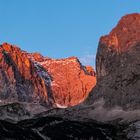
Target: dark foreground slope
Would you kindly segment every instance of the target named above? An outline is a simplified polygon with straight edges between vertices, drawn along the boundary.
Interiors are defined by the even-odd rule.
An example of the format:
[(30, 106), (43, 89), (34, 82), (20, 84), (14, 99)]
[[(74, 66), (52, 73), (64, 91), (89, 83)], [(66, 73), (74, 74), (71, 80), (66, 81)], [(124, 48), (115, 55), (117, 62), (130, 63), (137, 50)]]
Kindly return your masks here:
[(107, 124), (90, 121), (83, 122), (75, 121), (65, 120), (59, 117), (44, 117), (36, 119), (32, 119), (19, 122), (15, 124), (8, 122), (4, 121), (0, 121), (0, 139), (3, 140), (7, 139), (26, 140), (43, 140), (48, 139), (55, 140), (59, 140), (64, 139), (62, 140), (75, 139), (80, 139), (107, 140), (111, 140), (109, 139), (117, 140), (121, 140), (126, 139), (125, 132), (122, 130), (126, 127), (124, 126), (116, 126), (116, 127), (110, 124)]

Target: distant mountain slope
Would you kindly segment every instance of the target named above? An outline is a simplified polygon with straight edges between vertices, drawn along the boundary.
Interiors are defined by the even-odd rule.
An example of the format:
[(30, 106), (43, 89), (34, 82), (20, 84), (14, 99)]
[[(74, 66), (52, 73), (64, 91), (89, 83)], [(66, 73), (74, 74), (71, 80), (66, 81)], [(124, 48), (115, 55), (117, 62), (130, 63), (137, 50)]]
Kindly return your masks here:
[(89, 93), (96, 83), (96, 78), (93, 69), (87, 70), (85, 66), (82, 66), (78, 59), (75, 57), (64, 59), (55, 60), (50, 58), (41, 56), (39, 53), (28, 53), (15, 46), (5, 43), (0, 46), (0, 104), (5, 104), (15, 102), (21, 102), (37, 104), (49, 107), (57, 107), (64, 108), (68, 106), (72, 106), (77, 104), (83, 101), (87, 97)]

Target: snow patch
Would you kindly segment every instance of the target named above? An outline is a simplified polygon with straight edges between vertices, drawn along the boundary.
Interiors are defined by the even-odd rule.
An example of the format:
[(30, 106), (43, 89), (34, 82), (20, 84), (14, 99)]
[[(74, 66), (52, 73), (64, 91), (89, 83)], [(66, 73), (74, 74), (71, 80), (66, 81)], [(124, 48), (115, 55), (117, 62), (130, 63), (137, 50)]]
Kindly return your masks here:
[(44, 70), (43, 69), (41, 65), (39, 64), (41, 63), (35, 62), (34, 63), (35, 68), (36, 67), (38, 75), (43, 79), (44, 79), (45, 82), (48, 86), (51, 82), (51, 78), (48, 73)]
[(61, 105), (57, 103), (56, 102), (56, 106), (59, 108), (67, 108), (68, 106)]
[(74, 63), (78, 61), (77, 60), (73, 58), (74, 59), (54, 59), (43, 61), (44, 62), (39, 62), (41, 66), (42, 65), (46, 65), (47, 66), (54, 63), (55, 65), (55, 63), (58, 64), (59, 64), (59, 63), (63, 65), (68, 64), (72, 62)]

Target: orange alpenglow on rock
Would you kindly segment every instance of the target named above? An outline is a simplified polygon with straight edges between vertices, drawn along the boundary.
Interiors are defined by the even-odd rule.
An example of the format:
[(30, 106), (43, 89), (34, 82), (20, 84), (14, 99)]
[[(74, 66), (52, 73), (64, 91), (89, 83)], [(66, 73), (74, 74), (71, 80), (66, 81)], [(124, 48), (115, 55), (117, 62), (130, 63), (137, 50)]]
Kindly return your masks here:
[(86, 66), (86, 69), (89, 74), (93, 76), (95, 76), (95, 72), (92, 66)]
[(90, 72), (83, 66), (81, 64), (77, 58), (75, 57), (69, 57), (71, 58), (61, 59), (49, 59), (40, 63), (48, 72), (51, 76), (52, 77), (51, 88), (53, 96), (55, 100), (58, 104), (68, 106), (72, 106), (77, 104), (81, 102), (87, 97), (89, 93), (95, 85), (96, 83), (96, 79), (95, 74), (91, 74), (94, 73), (95, 73), (92, 68)]
[[(96, 79), (94, 70), (90, 67), (86, 67), (82, 66), (78, 59), (74, 57), (63, 59), (56, 59), (56, 60), (46, 57), (44, 57), (38, 53), (28, 53), (15, 46), (5, 43), (0, 46), (0, 56), (2, 59), (0, 63), (0, 100), (3, 102), (21, 102), (36, 103), (49, 106), (63, 108), (70, 106), (76, 105), (83, 101), (87, 97), (89, 93), (96, 84)], [(5, 52), (3, 55), (3, 51)]]
[(132, 46), (140, 40), (140, 14), (136, 13), (132, 14), (130, 14), (122, 17), (118, 24), (117, 25), (109, 34), (110, 35), (102, 36), (100, 40), (100, 44), (104, 44), (108, 46), (109, 47), (111, 47), (119, 52), (123, 52), (128, 50), (131, 49)]

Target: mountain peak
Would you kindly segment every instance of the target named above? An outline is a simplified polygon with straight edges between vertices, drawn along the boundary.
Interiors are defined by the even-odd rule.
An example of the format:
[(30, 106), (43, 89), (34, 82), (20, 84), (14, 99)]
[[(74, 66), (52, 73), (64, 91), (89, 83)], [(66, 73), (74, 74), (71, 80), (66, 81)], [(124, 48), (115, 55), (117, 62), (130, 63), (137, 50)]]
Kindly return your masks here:
[(22, 102), (39, 103), (49, 105), (53, 105), (59, 107), (63, 107), (72, 106), (77, 104), (84, 100), (88, 95), (91, 90), (96, 84), (96, 79), (95, 75), (93, 75), (83, 66), (81, 64), (77, 57), (71, 57), (64, 59), (52, 59), (48, 57), (43, 57), (39, 52), (32, 53), (28, 53), (13, 45), (7, 43), (3, 43), (0, 48), (0, 68), (1, 66), (0, 73), (0, 99), (2, 103), (15, 102)]
[(109, 107), (120, 106), (126, 109), (130, 108), (139, 108), (140, 98), (138, 98), (139, 96), (140, 74), (140, 41), (140, 14), (130, 14), (121, 18), (117, 25), (109, 34), (109, 35), (102, 37), (101, 38), (98, 48), (96, 59), (96, 67), (97, 83), (96, 88), (93, 89), (93, 91), (92, 95), (96, 98), (95, 96), (99, 96), (103, 98), (105, 102), (105, 106)]
[(120, 21), (119, 21), (117, 25), (109, 34), (109, 35), (102, 36), (100, 40), (100, 44), (102, 44), (109, 47), (110, 48), (117, 51), (118, 52), (123, 52), (131, 49), (133, 45), (134, 46), (140, 39), (140, 14), (136, 13), (132, 14), (129, 14), (122, 17)]

